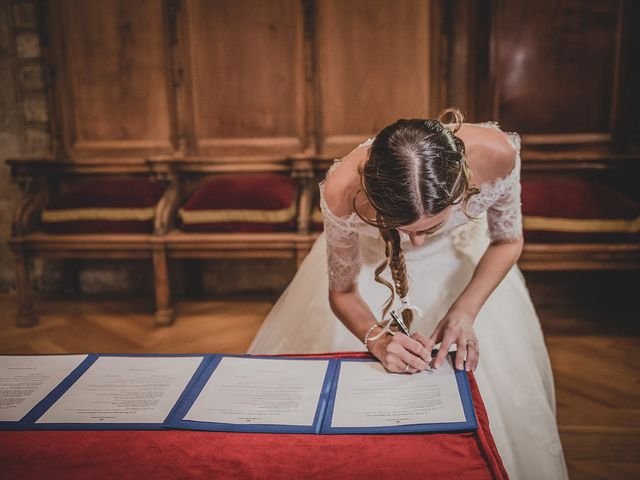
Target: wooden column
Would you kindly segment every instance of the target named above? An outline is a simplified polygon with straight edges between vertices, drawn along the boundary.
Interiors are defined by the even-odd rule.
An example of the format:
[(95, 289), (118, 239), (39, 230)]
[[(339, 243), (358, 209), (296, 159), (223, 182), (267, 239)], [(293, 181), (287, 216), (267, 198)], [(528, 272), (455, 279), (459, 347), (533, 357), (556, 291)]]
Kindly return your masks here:
[(156, 302), (155, 324), (158, 326), (168, 326), (172, 324), (174, 320), (174, 312), (171, 304), (169, 278), (167, 263), (167, 259), (166, 248), (161, 238), (158, 242), (154, 242), (152, 246), (153, 253), (154, 278)]

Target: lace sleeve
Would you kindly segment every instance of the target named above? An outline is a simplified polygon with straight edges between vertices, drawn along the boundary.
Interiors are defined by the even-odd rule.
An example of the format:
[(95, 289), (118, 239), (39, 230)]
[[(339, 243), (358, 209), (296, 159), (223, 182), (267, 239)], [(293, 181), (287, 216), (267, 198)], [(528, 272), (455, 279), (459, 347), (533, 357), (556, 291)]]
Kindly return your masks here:
[(522, 219), (521, 198), (520, 168), (521, 164), (520, 151), (520, 136), (514, 132), (506, 132), (511, 140), (517, 152), (514, 168), (508, 175), (499, 181), (500, 194), (487, 210), (487, 219), (490, 238), (492, 242), (497, 241), (512, 241), (518, 239), (523, 233)]
[[(324, 186), (325, 180), (319, 183), (320, 191), (320, 206), (323, 216), (323, 222), (326, 239), (327, 265), (330, 290), (345, 291), (355, 281), (360, 270), (361, 264), (359, 245), (359, 234), (355, 224), (354, 214), (346, 216), (336, 216), (329, 208), (324, 198)], [(333, 170), (333, 166), (327, 174), (327, 178)]]
[[(328, 206), (324, 196), (324, 185), (337, 166), (341, 163), (343, 159), (334, 159), (334, 163), (327, 172), (324, 180), (319, 183), (319, 203), (323, 218), (324, 231), (326, 236), (327, 263), (329, 283), (329, 290), (344, 291), (355, 282), (360, 271), (361, 263), (359, 244), (359, 232), (363, 225), (361, 220), (355, 212), (344, 216), (336, 216)], [(357, 147), (370, 146), (376, 137), (369, 137)]]

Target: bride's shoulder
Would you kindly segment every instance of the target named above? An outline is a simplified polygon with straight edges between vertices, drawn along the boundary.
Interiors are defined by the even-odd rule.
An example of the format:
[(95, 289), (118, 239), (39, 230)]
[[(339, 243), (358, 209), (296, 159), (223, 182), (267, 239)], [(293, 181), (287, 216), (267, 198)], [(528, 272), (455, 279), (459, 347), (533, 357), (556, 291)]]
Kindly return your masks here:
[(341, 159), (337, 159), (323, 183), (323, 195), (327, 208), (337, 216), (346, 216), (353, 213), (352, 199), (360, 188), (360, 178), (356, 167), (365, 159), (366, 153), (366, 148), (361, 144)]
[(352, 213), (352, 208), (348, 201), (348, 196), (347, 192), (351, 190), (351, 184), (346, 173), (346, 164), (342, 163), (332, 170), (332, 174), (325, 179), (322, 194), (327, 207), (335, 216), (344, 216)]
[(482, 124), (464, 123), (458, 134), (465, 144), (468, 166), (476, 176), (476, 183), (490, 182), (507, 176), (514, 168), (518, 152), (508, 134), (497, 127), (488, 128)]

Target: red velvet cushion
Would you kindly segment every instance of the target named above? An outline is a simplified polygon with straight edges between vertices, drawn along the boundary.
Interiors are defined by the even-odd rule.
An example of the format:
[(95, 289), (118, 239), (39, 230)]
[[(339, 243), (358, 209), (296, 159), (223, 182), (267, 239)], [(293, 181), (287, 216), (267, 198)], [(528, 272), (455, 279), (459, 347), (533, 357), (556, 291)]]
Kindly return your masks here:
[(557, 180), (522, 180), (522, 205), (525, 241), (540, 242), (586, 242), (634, 241), (640, 238), (640, 204), (609, 186), (584, 180), (571, 179)]
[(152, 233), (155, 207), (163, 192), (162, 185), (145, 177), (133, 177), (131, 178), (90, 178), (77, 183), (68, 192), (52, 199), (42, 213), (42, 224), (45, 231), (52, 233)]
[(253, 174), (224, 174), (214, 175), (205, 180), (179, 211), (182, 230), (194, 232), (244, 232), (293, 231), (296, 225), (296, 191), (294, 179), (286, 175), (270, 173), (257, 173)]

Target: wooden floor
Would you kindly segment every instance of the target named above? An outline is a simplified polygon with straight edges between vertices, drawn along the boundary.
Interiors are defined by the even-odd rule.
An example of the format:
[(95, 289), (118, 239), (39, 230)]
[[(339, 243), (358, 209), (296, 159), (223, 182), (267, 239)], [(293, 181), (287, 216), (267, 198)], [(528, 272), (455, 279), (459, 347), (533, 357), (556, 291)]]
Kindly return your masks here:
[[(611, 274), (527, 274), (527, 283), (541, 320), (555, 375), (560, 433), (572, 479), (640, 479), (640, 326), (637, 300), (639, 292), (638, 276), (625, 277)], [(156, 328), (153, 324), (151, 300), (121, 299), (40, 299), (37, 308), (41, 323), (29, 329), (19, 329), (13, 326), (15, 311), (14, 296), (0, 294), (0, 353), (244, 353), (275, 299), (261, 296), (182, 302), (177, 305), (179, 320), (171, 328)]]

